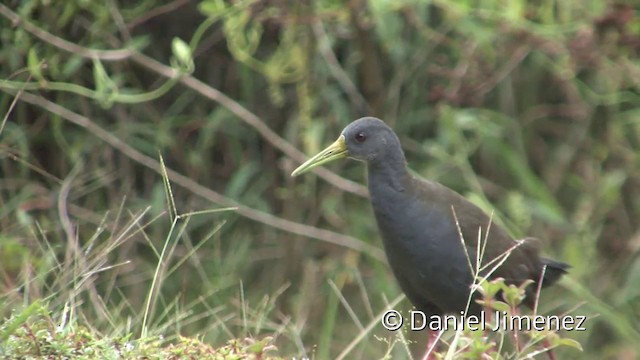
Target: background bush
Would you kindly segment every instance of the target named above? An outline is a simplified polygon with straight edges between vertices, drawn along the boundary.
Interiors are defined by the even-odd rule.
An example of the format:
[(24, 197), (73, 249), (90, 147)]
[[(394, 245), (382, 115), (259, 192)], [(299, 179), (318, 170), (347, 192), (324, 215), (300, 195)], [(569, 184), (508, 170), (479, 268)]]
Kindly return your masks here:
[[(103, 332), (150, 331), (168, 336), (201, 334), (211, 344), (223, 344), (231, 337), (274, 335), (280, 352), (296, 356), (367, 358), (406, 351), (393, 346), (395, 337), (374, 324), (380, 311), (401, 293), (386, 264), (366, 195), (363, 165), (349, 162), (331, 165), (317, 174), (294, 179), (288, 175), (301, 161), (335, 139), (346, 123), (368, 114), (385, 119), (399, 134), (411, 168), (419, 175), (445, 183), (488, 210), (516, 236), (531, 235), (545, 240), (545, 252), (572, 265), (569, 278), (542, 297), (545, 312), (589, 315), (588, 331), (561, 334), (581, 342), (586, 359), (639, 357), (640, 287), (640, 110), (640, 23), (633, 3), (606, 1), (318, 1), (82, 1), (11, 1), (0, 6), (0, 108), (3, 119), (0, 136), (0, 256), (4, 315), (41, 297), (57, 310), (70, 305), (84, 321)], [(166, 199), (160, 157), (166, 166), (176, 210)]]

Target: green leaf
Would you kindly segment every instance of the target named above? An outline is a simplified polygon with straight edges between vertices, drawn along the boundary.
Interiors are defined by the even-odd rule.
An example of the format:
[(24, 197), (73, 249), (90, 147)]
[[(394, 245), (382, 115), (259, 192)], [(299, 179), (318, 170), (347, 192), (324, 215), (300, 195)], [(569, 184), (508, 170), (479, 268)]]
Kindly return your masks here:
[(174, 37), (172, 41), (172, 50), (174, 55), (179, 61), (184, 62), (188, 62), (192, 60), (192, 55), (191, 50), (188, 44), (178, 37)]
[(114, 100), (118, 93), (117, 87), (111, 79), (104, 68), (101, 62), (97, 59), (93, 59), (93, 71), (95, 86), (96, 98), (104, 108), (108, 108), (112, 105)]
[(33, 48), (29, 49), (27, 60), (28, 69), (32, 76), (40, 82), (44, 82), (46, 81), (42, 73), (42, 65), (44, 61), (39, 60), (36, 49), (32, 47)]
[(273, 338), (269, 336), (268, 336), (255, 343), (248, 346), (247, 349), (248, 352), (256, 354), (260, 354), (264, 352), (269, 349), (269, 344), (272, 342)]
[(189, 45), (181, 39), (175, 36), (172, 41), (172, 47), (173, 59), (172, 64), (177, 67), (180, 71), (188, 74), (192, 73), (195, 67), (194, 63), (191, 49)]
[(636, 300), (638, 298), (640, 298), (640, 257), (637, 257), (634, 262), (627, 268), (629, 269), (626, 273), (626, 279), (622, 288), (618, 295), (617, 302), (621, 304)]
[(510, 149), (505, 143), (495, 142), (490, 145), (495, 146), (495, 153), (503, 154), (503, 160), (509, 171), (509, 173), (515, 175), (518, 181), (525, 190), (535, 204), (538, 211), (548, 219), (561, 224), (565, 218), (565, 214), (556, 197), (550, 191), (544, 182), (527, 166), (527, 162), (518, 154)]
[(220, 0), (209, 0), (200, 2), (199, 9), (203, 14), (214, 17), (219, 16), (224, 13), (227, 8), (227, 6), (224, 1)]
[(583, 351), (581, 344), (577, 341), (573, 339), (567, 338), (559, 338), (554, 342), (559, 346), (567, 346)]
[(495, 301), (491, 304), (493, 309), (502, 312), (507, 312), (510, 310), (510, 306), (506, 303), (501, 301)]
[(41, 300), (36, 300), (31, 304), (17, 316), (11, 319), (5, 324), (3, 326), (5, 330), (0, 334), (0, 343), (4, 343), (4, 341), (26, 322), (28, 318), (32, 315), (37, 312), (43, 311), (42, 304)]
[(486, 298), (494, 298), (499, 291), (504, 289), (504, 278), (498, 278), (491, 281), (486, 281), (482, 282), (480, 287), (478, 289), (481, 294)]

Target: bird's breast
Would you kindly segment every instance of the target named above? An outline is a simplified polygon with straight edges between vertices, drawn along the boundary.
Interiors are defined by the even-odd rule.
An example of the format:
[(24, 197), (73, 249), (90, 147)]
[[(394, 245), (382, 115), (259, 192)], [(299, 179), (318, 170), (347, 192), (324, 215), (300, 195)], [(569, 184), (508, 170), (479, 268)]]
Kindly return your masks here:
[(371, 191), (372, 204), (377, 223), (382, 236), (386, 254), (391, 267), (401, 286), (415, 305), (426, 302), (435, 304), (444, 311), (453, 311), (464, 305), (469, 291), (469, 286), (473, 279), (462, 244), (459, 240), (457, 228), (450, 212), (443, 207), (415, 197), (409, 192), (398, 192), (386, 191), (381, 194)]

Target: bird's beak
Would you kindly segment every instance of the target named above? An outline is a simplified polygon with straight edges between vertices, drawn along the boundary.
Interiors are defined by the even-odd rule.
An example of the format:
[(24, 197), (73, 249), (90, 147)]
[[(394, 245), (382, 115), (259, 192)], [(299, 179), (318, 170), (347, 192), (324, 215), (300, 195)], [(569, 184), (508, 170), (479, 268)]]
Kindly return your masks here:
[(292, 172), (291, 176), (297, 176), (310, 170), (314, 168), (334, 160), (341, 159), (347, 157), (348, 151), (344, 135), (341, 135), (336, 141), (301, 165), (296, 169)]

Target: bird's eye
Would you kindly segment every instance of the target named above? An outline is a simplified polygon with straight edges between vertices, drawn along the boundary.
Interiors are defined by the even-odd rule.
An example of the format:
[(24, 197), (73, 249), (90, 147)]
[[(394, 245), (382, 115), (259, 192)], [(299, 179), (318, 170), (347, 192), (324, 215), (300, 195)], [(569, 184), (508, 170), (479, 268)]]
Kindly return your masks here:
[(366, 139), (366, 135), (362, 132), (358, 133), (354, 136), (354, 138), (355, 140), (360, 143), (364, 142)]

